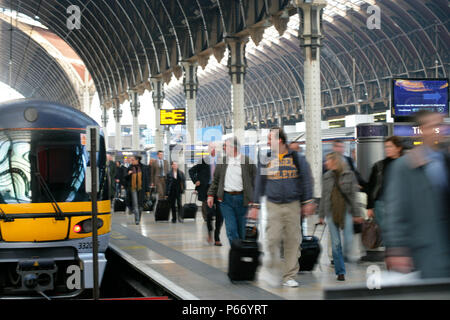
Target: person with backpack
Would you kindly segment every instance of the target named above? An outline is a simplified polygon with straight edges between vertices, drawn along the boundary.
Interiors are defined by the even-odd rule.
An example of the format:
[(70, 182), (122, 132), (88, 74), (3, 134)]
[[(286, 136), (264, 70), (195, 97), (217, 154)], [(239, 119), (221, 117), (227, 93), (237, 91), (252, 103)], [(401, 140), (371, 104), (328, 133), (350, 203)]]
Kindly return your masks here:
[[(344, 259), (348, 259), (352, 248), (353, 234), (353, 222), (362, 223), (361, 211), (356, 201), (356, 193), (358, 190), (358, 183), (355, 175), (345, 163), (344, 160), (339, 152), (332, 152), (326, 155), (326, 164), (328, 171), (323, 175), (322, 192), (322, 196), (319, 209), (319, 223), (323, 224), (325, 220), (329, 228), (332, 247), (332, 254), (337, 281), (345, 281), (346, 268), (345, 268)], [(344, 230), (344, 251), (342, 248), (340, 230)]]
[[(315, 205), (313, 198), (313, 188), (309, 166), (305, 158), (301, 156), (295, 151), (288, 149), (286, 133), (280, 127), (275, 127), (270, 130), (268, 137), (268, 145), (272, 151), (264, 163), (258, 166), (252, 207), (248, 215), (248, 219), (258, 219), (260, 206), (259, 202), (262, 196), (267, 196), (267, 221), (265, 231), (267, 245), (266, 274), (260, 277), (272, 286), (277, 287), (281, 285), (288, 287), (295, 287), (299, 285), (295, 278), (299, 269), (299, 245), (301, 241), (301, 235), (300, 214), (309, 215), (314, 213)], [(283, 241), (284, 261), (280, 260), (280, 249), (281, 243)]]

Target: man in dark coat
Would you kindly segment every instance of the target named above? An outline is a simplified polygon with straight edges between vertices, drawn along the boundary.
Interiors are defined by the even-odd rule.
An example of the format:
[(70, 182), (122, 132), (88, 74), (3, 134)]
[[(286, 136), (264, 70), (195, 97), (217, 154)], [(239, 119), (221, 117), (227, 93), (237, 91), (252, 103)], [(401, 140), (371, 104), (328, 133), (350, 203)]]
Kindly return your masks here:
[(132, 211), (135, 216), (135, 221), (136, 225), (139, 225), (141, 217), (142, 208), (144, 203), (146, 194), (150, 192), (150, 171), (148, 166), (141, 163), (141, 157), (137, 156), (131, 156), (130, 159), (131, 162), (126, 175), (125, 180), (127, 184), (127, 188), (131, 194), (131, 201)]
[(212, 222), (214, 216), (216, 221), (215, 226), (214, 237), (215, 245), (219, 246), (221, 245), (220, 238), (220, 231), (223, 223), (223, 219), (217, 197), (215, 197), (213, 206), (210, 209), (207, 204), (207, 193), (211, 184), (217, 162), (216, 157), (216, 152), (214, 143), (208, 146), (210, 157), (202, 158), (201, 162), (192, 167), (189, 171), (190, 178), (195, 185), (195, 189), (198, 194), (198, 200), (202, 202), (202, 214), (204, 211), (204, 218), (207, 222), (208, 236), (207, 241), (210, 245), (212, 242), (212, 233), (213, 229)]

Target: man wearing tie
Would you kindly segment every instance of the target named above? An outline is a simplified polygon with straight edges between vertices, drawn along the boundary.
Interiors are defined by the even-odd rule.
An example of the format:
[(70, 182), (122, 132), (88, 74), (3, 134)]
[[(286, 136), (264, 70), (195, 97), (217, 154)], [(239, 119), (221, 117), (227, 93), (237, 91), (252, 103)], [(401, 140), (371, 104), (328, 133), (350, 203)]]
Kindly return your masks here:
[(214, 203), (211, 209), (207, 204), (207, 192), (211, 184), (217, 162), (217, 158), (216, 154), (215, 145), (212, 143), (208, 145), (209, 156), (202, 158), (201, 162), (192, 167), (189, 171), (189, 174), (191, 179), (195, 185), (195, 189), (198, 194), (198, 200), (202, 201), (202, 211), (206, 211), (206, 218), (208, 233), (207, 243), (212, 244), (213, 242), (212, 235), (213, 227), (212, 222), (214, 215), (216, 220), (214, 234), (214, 244), (217, 246), (221, 246), (220, 237), (220, 232), (223, 222), (223, 218), (220, 210), (220, 206), (217, 200), (217, 197), (214, 198)]
[(164, 160), (164, 155), (163, 151), (157, 151), (157, 159), (153, 162), (151, 171), (152, 183), (152, 187), (156, 187), (158, 194), (159, 199), (164, 199), (165, 195), (166, 181), (166, 176), (169, 171), (169, 165), (167, 160)]

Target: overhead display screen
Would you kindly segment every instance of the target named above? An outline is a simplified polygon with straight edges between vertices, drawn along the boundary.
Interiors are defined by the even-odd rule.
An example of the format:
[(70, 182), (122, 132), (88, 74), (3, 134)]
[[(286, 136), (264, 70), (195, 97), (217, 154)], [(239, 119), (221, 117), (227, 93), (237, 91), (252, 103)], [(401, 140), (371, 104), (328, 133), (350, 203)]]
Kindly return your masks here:
[(447, 117), (449, 114), (449, 83), (448, 79), (393, 79), (392, 104), (392, 116), (396, 118), (403, 117), (410, 117), (420, 110), (427, 110), (443, 114)]
[(160, 109), (160, 125), (184, 125), (186, 121), (186, 118), (185, 109)]

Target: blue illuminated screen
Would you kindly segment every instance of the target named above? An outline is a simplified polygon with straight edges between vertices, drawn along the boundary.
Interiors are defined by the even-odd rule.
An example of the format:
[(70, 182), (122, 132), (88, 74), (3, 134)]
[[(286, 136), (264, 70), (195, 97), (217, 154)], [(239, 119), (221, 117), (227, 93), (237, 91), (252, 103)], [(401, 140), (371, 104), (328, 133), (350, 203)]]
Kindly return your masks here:
[(415, 113), (424, 109), (444, 114), (447, 117), (449, 113), (449, 86), (448, 79), (436, 80), (397, 79), (394, 79), (393, 88), (393, 106), (392, 115), (396, 117), (412, 116)]

